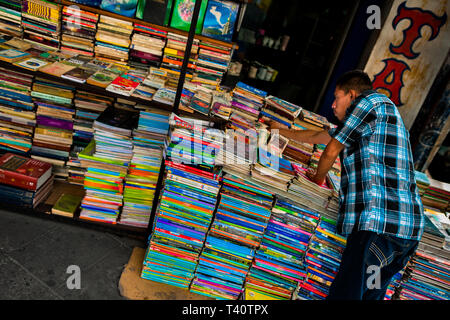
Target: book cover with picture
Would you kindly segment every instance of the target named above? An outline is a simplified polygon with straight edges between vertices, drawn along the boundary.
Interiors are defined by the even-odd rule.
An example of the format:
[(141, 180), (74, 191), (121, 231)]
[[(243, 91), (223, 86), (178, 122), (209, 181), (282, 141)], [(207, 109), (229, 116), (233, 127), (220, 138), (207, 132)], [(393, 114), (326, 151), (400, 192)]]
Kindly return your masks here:
[(16, 65), (24, 68), (29, 70), (36, 71), (45, 66), (49, 64), (50, 62), (40, 59), (32, 57), (31, 58), (27, 58), (23, 60), (15, 62), (14, 65)]
[[(170, 27), (172, 27), (180, 30), (189, 31), (191, 23), (192, 16), (194, 11), (195, 4), (195, 0), (175, 0), (174, 6), (172, 15), (170, 23)], [(208, 1), (206, 0), (202, 0), (195, 33), (201, 33), (203, 22), (204, 17)]]
[(17, 61), (30, 55), (29, 53), (24, 52), (14, 49), (8, 49), (4, 50), (1, 50), (0, 53), (0, 60), (1, 60), (12, 63), (13, 62)]
[(107, 70), (99, 70), (92, 75), (92, 76), (87, 79), (87, 83), (93, 85), (105, 88), (118, 77), (118, 74), (116, 74)]
[(129, 17), (134, 17), (136, 10), (138, 2), (138, 0), (103, 0), (102, 2), (101, 0), (100, 8), (117, 14)]
[(216, 39), (222, 41), (231, 42), (234, 31), (234, 27), (238, 12), (239, 8), (238, 4), (230, 1), (210, 0), (205, 14), (203, 26), (202, 35)]
[(85, 83), (88, 78), (93, 75), (96, 71), (96, 70), (84, 68), (82, 67), (77, 67), (67, 72), (60, 76), (63, 78), (74, 81), (80, 83)]
[(120, 76), (119, 76), (106, 87), (106, 90), (112, 92), (123, 95), (128, 96), (130, 96), (133, 92), (138, 86), (140, 84), (135, 77), (127, 73)]

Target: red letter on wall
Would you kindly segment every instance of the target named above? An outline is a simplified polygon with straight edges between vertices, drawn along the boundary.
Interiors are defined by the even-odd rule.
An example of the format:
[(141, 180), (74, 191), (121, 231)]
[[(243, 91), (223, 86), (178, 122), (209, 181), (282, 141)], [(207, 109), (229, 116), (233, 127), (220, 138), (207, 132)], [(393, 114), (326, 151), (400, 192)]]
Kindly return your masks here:
[(403, 105), (400, 98), (400, 93), (403, 86), (403, 74), (406, 70), (410, 70), (408, 65), (402, 61), (391, 58), (383, 60), (386, 64), (383, 70), (379, 74), (375, 75), (373, 82), (373, 88), (380, 91), (386, 91), (389, 93), (387, 95), (390, 99), (398, 107)]

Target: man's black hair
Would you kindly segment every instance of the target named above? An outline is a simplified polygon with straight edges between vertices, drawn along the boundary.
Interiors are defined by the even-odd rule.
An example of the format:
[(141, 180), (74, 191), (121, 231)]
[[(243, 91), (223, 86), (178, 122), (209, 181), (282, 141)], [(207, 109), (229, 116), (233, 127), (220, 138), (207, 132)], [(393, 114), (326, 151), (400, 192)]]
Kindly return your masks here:
[(372, 83), (368, 75), (364, 71), (358, 70), (354, 70), (345, 73), (337, 79), (336, 87), (341, 90), (347, 93), (352, 89), (359, 93), (363, 92), (363, 91), (372, 89)]

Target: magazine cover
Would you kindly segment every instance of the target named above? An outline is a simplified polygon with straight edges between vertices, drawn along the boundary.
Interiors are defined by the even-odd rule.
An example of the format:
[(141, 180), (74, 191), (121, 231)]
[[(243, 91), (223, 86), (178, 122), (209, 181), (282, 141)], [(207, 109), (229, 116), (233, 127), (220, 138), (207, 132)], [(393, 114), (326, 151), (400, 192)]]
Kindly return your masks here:
[(238, 4), (230, 1), (210, 0), (205, 14), (203, 26), (202, 35), (217, 39), (222, 41), (231, 42), (234, 31), (235, 22), (237, 17), (239, 6)]
[[(171, 22), (170, 21), (170, 26), (174, 28), (186, 31), (189, 31), (190, 27), (190, 24), (194, 10), (195, 4), (195, 0), (176, 0), (174, 5)], [(202, 0), (202, 2), (200, 10), (196, 28), (196, 33), (201, 33), (203, 22), (204, 17), (208, 1), (206, 0)]]
[(138, 2), (138, 0), (102, 0), (101, 3), (100, 8), (121, 15), (129, 17), (134, 17), (136, 10)]

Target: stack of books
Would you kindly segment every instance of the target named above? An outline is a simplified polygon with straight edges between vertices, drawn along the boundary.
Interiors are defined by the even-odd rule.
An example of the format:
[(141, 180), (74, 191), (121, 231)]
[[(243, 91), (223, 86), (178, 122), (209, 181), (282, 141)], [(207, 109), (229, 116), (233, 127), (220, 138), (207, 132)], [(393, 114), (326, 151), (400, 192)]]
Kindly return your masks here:
[(404, 278), (399, 289), (399, 298), (402, 300), (450, 300), (450, 284), (449, 280), (450, 268), (450, 220), (446, 217), (444, 213), (429, 208), (425, 208), (425, 227), (423, 236), (415, 253), (409, 262), (406, 269)]
[[(141, 276), (146, 279), (169, 284), (187, 289), (191, 283), (200, 253), (213, 216), (219, 190), (219, 176), (214, 162), (210, 163), (202, 161), (194, 163), (190, 160), (198, 157), (197, 149), (202, 147), (201, 142), (194, 137), (202, 133), (195, 130), (201, 129), (185, 118), (180, 118), (172, 114), (170, 121), (173, 130), (166, 151), (166, 170), (163, 190), (159, 203)], [(180, 146), (180, 150), (176, 150), (176, 146)]]
[(96, 26), (99, 16), (98, 14), (82, 10), (74, 6), (64, 6), (62, 12), (62, 25), (61, 46), (60, 50), (61, 52), (73, 55), (80, 54), (88, 56), (94, 56), (94, 43), (96, 32)]
[(404, 269), (394, 275), (386, 291), (385, 295), (384, 300), (392, 300), (396, 299), (397, 301), (397, 292), (399, 289), (401, 285), (405, 268)]
[(119, 223), (144, 228), (148, 226), (153, 205), (154, 195), (160, 172), (161, 163), (163, 156), (162, 152), (169, 128), (169, 120), (170, 114), (168, 111), (164, 111), (143, 107), (145, 109), (140, 111), (139, 121), (137, 129), (133, 130), (133, 155), (125, 181), (124, 186), (124, 204), (120, 218)]
[(422, 198), (425, 193), (430, 185), (430, 181), (426, 173), (421, 172), (419, 171), (415, 171), (415, 177), (417, 186), (419, 189), (419, 194)]
[[(310, 159), (309, 166), (312, 168), (317, 169), (318, 164), (320, 160), (320, 158), (326, 147), (326, 145), (322, 144), (316, 144), (315, 147), (314, 151)], [(330, 170), (336, 174), (340, 174), (341, 170), (341, 166), (340, 157), (338, 156), (332, 166)]]
[(320, 221), (311, 238), (306, 255), (305, 262), (307, 269), (307, 277), (299, 286), (296, 294), (297, 299), (306, 300), (322, 300), (328, 295), (330, 286), (338, 272), (343, 251), (346, 245), (346, 238), (336, 233), (336, 221), (321, 216)]
[(214, 90), (219, 85), (222, 80), (224, 73), (226, 73), (231, 57), (231, 48), (213, 43), (206, 40), (201, 40), (199, 43), (199, 49), (198, 53), (197, 66), (193, 75), (192, 82), (196, 83)]
[(213, 91), (207, 88), (200, 86), (198, 86), (198, 88), (190, 100), (189, 108), (200, 113), (208, 116), (210, 111)]
[(232, 110), (231, 103), (232, 99), (231, 94), (230, 92), (222, 91), (213, 91), (212, 97), (211, 108), (211, 115), (214, 115), (223, 119), (228, 120), (230, 117)]
[(31, 148), (34, 129), (36, 122), (35, 108), (31, 96), (31, 87), (33, 77), (29, 75), (0, 68), (0, 147), (0, 152), (12, 152), (26, 155)]
[(302, 109), (299, 115), (299, 120), (298, 118), (297, 124), (305, 126), (310, 130), (311, 126), (322, 130), (326, 130), (330, 128), (331, 125), (327, 119), (323, 116), (319, 115), (315, 113), (302, 108)]
[[(312, 157), (314, 152), (314, 144), (296, 141), (295, 139), (289, 139), (288, 143), (285, 148), (283, 152), (283, 157), (304, 165), (309, 166)], [(295, 119), (292, 124), (291, 128), (295, 130), (307, 130), (307, 128), (299, 125), (295, 123)]]
[(263, 296), (268, 299), (291, 299), (297, 287), (306, 277), (306, 269), (304, 262), (309, 241), (319, 221), (319, 213), (309, 209), (291, 200), (281, 197), (277, 197), (276, 203), (272, 209), (272, 213), (261, 244), (256, 254), (245, 284), (246, 296), (256, 293)]
[(3, 206), (12, 205), (25, 208), (35, 208), (46, 199), (52, 190), (53, 184), (52, 166), (51, 164), (11, 153), (7, 153), (0, 157), (0, 202), (3, 203)]
[(39, 78), (36, 78), (33, 84), (31, 95), (37, 108), (36, 113), (36, 118), (37, 124), (33, 139), (33, 144), (31, 152), (33, 158), (44, 161), (48, 161), (54, 165), (53, 171), (55, 175), (55, 179), (66, 180), (68, 176), (66, 165), (71, 150), (73, 139), (73, 118), (75, 114), (75, 110), (73, 106), (74, 88), (51, 81)]
[(301, 107), (291, 103), (284, 100), (270, 95), (265, 98), (265, 102), (264, 106), (261, 111), (261, 118), (264, 120), (273, 120), (283, 124), (290, 128), (291, 128), (294, 121), (299, 115), (303, 109)]
[(271, 185), (274, 188), (284, 191), (284, 192), (288, 190), (288, 186), (291, 181), (296, 175), (293, 167), (291, 162), (285, 159), (279, 157), (270, 153), (262, 148), (258, 148), (258, 160), (252, 167), (251, 171), (251, 175), (255, 180), (260, 181), (265, 184)]
[(96, 40), (95, 47), (95, 57), (111, 62), (119, 62), (125, 65), (129, 58), (129, 48), (131, 40), (130, 39), (133, 28), (133, 23), (124, 20), (118, 19), (103, 15), (101, 15), (97, 26)]
[(16, 37), (21, 37), (23, 32), (21, 23), (22, 19), (21, 17), (22, 5), (22, 0), (12, 0), (8, 1), (2, 0), (4, 1), (0, 1), (0, 31)]
[(117, 222), (123, 202), (123, 184), (132, 156), (132, 130), (137, 126), (139, 114), (136, 110), (117, 105), (108, 107), (94, 122), (94, 138), (89, 144), (78, 156), (82, 167), (87, 169), (85, 175), (84, 182), (84, 186), (86, 193), (81, 206), (80, 218), (90, 220), (114, 224)]
[(340, 173), (339, 175), (332, 171), (329, 171), (326, 178), (327, 180), (328, 185), (332, 191), (332, 195), (328, 203), (327, 208), (326, 208), (329, 215), (336, 219), (337, 219), (338, 214), (339, 210), (339, 204), (340, 182)]
[(167, 36), (167, 32), (159, 29), (135, 23), (134, 26), (134, 31), (130, 47), (130, 55), (129, 64), (132, 66), (141, 66), (148, 69), (150, 66), (159, 67), (162, 58)]
[(22, 0), (22, 25), (24, 30), (23, 35), (23, 39), (28, 42), (29, 42), (38, 48), (42, 48), (46, 51), (50, 50), (57, 51), (60, 45), (61, 17), (61, 5), (39, 0)]
[[(254, 127), (254, 126), (258, 119), (260, 112), (261, 107), (264, 105), (264, 100), (268, 93), (250, 86), (241, 82), (238, 82), (232, 92), (233, 93), (232, 100), (233, 113), (231, 119), (230, 117), (232, 128), (236, 127), (240, 128), (244, 131)], [(244, 118), (240, 121), (234, 117), (235, 115)]]
[(448, 210), (450, 201), (450, 184), (443, 182), (437, 180), (430, 177), (430, 184), (425, 192), (422, 197), (423, 205), (435, 208), (443, 211)]
[(220, 202), (201, 254), (190, 291), (220, 299), (229, 299), (236, 300), (242, 292), (245, 280), (256, 250), (261, 242), (270, 217), (273, 200), (273, 195), (257, 185), (248, 182), (236, 176), (226, 174), (223, 179), (223, 183), (220, 195)]
[[(161, 65), (161, 68), (167, 72), (168, 80), (166, 84), (169, 88), (177, 89), (177, 87), (181, 68), (183, 63), (187, 42), (187, 37), (170, 32), (167, 32), (167, 41)], [(198, 56), (198, 45), (199, 41), (195, 38), (191, 48), (191, 52), (187, 66), (186, 79), (191, 80), (196, 67), (196, 63)]]

